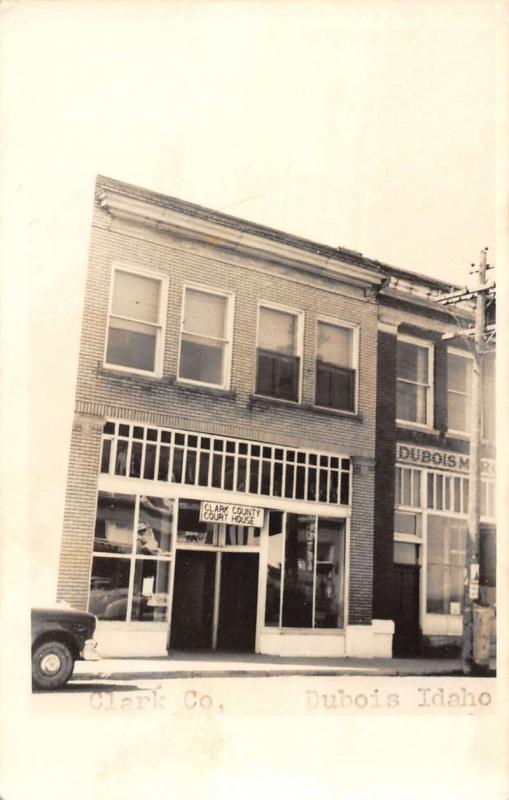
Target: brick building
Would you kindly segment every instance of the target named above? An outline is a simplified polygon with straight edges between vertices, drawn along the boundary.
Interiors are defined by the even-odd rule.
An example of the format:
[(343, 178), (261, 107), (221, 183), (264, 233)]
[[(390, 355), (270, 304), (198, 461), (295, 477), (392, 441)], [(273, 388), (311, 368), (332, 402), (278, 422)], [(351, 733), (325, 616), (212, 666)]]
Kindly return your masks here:
[[(379, 300), (374, 574), (374, 616), (395, 620), (394, 654), (457, 653), (462, 630), (463, 590), (469, 481), (468, 477), (471, 376), (473, 367), (472, 342), (465, 333), (472, 325), (472, 307), (441, 307), (436, 297), (451, 290), (448, 284), (401, 271), (392, 271)], [(495, 361), (494, 345), (487, 344), (483, 359), (483, 421), (480, 552), (481, 560), (480, 590), (482, 603), (495, 606), (495, 432), (494, 427)]]
[[(401, 381), (395, 366), (413, 358), (398, 354), (399, 341), (423, 331), (438, 375), (444, 364), (441, 333), (451, 329), (451, 317), (418, 304), (409, 291), (426, 294), (440, 285), (406, 275), (352, 251), (329, 247), (99, 176), (94, 207), (57, 596), (96, 615), (102, 654), (163, 654), (172, 649), (233, 649), (285, 655), (391, 655), (395, 618), (400, 635), (409, 600), (400, 608), (390, 586), (402, 572), (399, 565), (415, 547), (418, 592), (424, 572), (430, 513), (418, 507), (418, 532), (398, 531), (393, 524), (409, 526), (416, 501), (416, 465), (408, 466), (402, 447), (412, 443), (465, 455), (466, 439), (445, 438), (442, 407), (448, 389), (424, 389), (427, 405), (436, 404), (436, 422), (394, 425)], [(410, 504), (400, 502), (409, 481), (413, 494)], [(413, 620), (417, 631), (428, 623), (426, 613)], [(452, 623), (442, 634), (456, 633), (454, 613), (445, 615)]]

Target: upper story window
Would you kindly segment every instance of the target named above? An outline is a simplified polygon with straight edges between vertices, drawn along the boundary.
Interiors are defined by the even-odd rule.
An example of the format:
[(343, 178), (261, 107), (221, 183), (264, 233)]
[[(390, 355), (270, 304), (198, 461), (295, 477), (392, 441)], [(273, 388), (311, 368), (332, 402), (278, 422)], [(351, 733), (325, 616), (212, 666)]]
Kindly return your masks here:
[(115, 268), (113, 273), (105, 361), (107, 365), (124, 370), (135, 371), (157, 375), (161, 374), (163, 330), (163, 299), (165, 295), (165, 278), (129, 270), (124, 268)]
[(265, 396), (298, 402), (300, 393), (301, 335), (300, 328), (301, 315), (297, 313), (263, 305), (259, 307), (257, 353), (256, 393)]
[(233, 297), (229, 294), (186, 286), (184, 293), (178, 378), (182, 380), (227, 389), (230, 382), (231, 344), (232, 334), (232, 315)]
[(356, 370), (357, 364), (356, 329), (320, 320), (317, 326), (317, 353), (315, 401), (316, 405), (349, 412), (354, 412), (356, 407)]
[(433, 402), (432, 391), (432, 345), (408, 338), (400, 338), (397, 344), (397, 410), (396, 415), (398, 420), (423, 426), (431, 427)]
[(473, 361), (471, 357), (458, 351), (449, 351), (447, 355), (448, 371), (448, 429), (455, 432), (468, 433), (470, 426), (471, 390)]

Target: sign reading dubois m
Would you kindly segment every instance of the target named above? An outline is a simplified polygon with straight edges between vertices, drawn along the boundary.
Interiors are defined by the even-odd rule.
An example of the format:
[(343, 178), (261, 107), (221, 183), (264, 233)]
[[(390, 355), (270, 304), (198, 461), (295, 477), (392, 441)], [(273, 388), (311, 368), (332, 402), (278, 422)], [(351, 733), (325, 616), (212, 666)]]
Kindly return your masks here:
[[(419, 447), (402, 444), (398, 444), (396, 457), (398, 462), (403, 463), (407, 463), (434, 468), (459, 472), (468, 472), (469, 468), (469, 456), (431, 448)], [(481, 463), (482, 472), (486, 475), (494, 475), (494, 463), (488, 459), (483, 459)]]

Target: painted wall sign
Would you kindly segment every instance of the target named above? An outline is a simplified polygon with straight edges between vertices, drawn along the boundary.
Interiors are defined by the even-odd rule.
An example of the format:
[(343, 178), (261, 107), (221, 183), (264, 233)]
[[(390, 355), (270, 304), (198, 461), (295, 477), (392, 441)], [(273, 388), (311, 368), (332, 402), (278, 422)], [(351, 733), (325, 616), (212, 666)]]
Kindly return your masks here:
[[(428, 467), (432, 469), (440, 469), (450, 471), (468, 473), (470, 460), (469, 456), (448, 451), (431, 448), (398, 443), (396, 449), (396, 458), (397, 462), (422, 467)], [(481, 459), (481, 470), (483, 475), (487, 477), (494, 477), (495, 473), (495, 461), (488, 459)]]
[(264, 514), (264, 509), (256, 507), (234, 504), (227, 504), (216, 502), (202, 501), (200, 505), (200, 521), (250, 526), (261, 528), (263, 526)]

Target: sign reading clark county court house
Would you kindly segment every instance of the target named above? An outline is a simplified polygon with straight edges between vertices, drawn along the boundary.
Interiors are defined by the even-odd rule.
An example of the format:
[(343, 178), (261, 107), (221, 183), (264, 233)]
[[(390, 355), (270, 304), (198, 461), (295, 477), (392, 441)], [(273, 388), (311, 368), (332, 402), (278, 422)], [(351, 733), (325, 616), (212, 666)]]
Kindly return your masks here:
[[(409, 444), (397, 443), (396, 458), (398, 463), (408, 464), (421, 467), (426, 467), (458, 472), (468, 472), (469, 468), (470, 460), (468, 455), (455, 453), (432, 448), (411, 445)], [(494, 476), (495, 472), (495, 461), (488, 459), (481, 459), (481, 471), (486, 476)]]
[(228, 504), (217, 502), (202, 501), (200, 507), (200, 521), (250, 526), (262, 528), (263, 524), (264, 512), (263, 508), (236, 504)]

